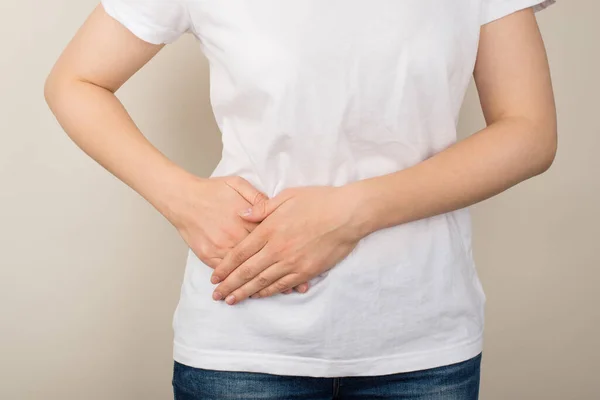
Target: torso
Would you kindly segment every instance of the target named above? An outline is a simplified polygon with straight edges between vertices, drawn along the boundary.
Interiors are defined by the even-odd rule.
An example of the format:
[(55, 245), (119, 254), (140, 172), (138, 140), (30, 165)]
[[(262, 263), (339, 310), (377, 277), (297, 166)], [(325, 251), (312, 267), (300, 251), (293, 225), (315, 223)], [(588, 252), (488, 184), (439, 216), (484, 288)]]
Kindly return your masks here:
[[(459, 110), (473, 70), (479, 39), (481, 0), (286, 0), (252, 0), (244, 1), (190, 1), (190, 16), (210, 65), (211, 99), (217, 123), (223, 135), (223, 157), (212, 176), (241, 175), (271, 197), (287, 187), (310, 185), (339, 185), (400, 170), (418, 163), (454, 143)], [(474, 357), (481, 349), (484, 297), (471, 254), (471, 226), (467, 208), (379, 231), (362, 240), (350, 256), (313, 282), (310, 292), (242, 302), (234, 307), (211, 300), (210, 270), (190, 252), (180, 301), (175, 317), (175, 358), (182, 363), (204, 368), (245, 370), (293, 375), (335, 376), (384, 374), (437, 366)]]

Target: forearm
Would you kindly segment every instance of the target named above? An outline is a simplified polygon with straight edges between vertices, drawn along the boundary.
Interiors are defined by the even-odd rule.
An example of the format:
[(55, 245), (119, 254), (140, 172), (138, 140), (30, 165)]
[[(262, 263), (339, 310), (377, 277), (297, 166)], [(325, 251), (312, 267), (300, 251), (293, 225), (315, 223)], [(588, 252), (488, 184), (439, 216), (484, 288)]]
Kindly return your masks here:
[(87, 82), (55, 78), (50, 78), (46, 84), (45, 93), (48, 104), (66, 133), (81, 149), (105, 168), (136, 191), (146, 199), (159, 211), (166, 216), (172, 213), (172, 208), (181, 196), (182, 183), (196, 178), (172, 162), (155, 148), (140, 132), (120, 102), (111, 91)]
[(552, 162), (556, 151), (556, 130), (549, 124), (537, 125), (522, 118), (506, 118), (499, 121), (410, 168), (383, 176), (352, 183), (347, 187), (359, 199), (360, 205), (356, 223), (365, 235), (377, 230), (444, 213), (469, 206), (493, 196), (515, 185), (548, 169)]

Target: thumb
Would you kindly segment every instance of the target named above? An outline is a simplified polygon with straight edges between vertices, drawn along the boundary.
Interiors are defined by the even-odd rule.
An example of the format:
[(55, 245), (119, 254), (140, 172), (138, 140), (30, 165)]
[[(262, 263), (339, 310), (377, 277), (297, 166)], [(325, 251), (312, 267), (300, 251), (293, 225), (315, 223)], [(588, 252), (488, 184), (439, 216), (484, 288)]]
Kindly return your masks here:
[(225, 183), (239, 194), (249, 203), (253, 205), (259, 202), (268, 198), (266, 195), (257, 189), (245, 179), (239, 176), (232, 176), (226, 178)]
[(244, 210), (239, 211), (239, 215), (244, 219), (251, 222), (261, 222), (271, 214), (276, 208), (274, 199), (269, 199), (265, 197), (255, 202), (251, 207)]

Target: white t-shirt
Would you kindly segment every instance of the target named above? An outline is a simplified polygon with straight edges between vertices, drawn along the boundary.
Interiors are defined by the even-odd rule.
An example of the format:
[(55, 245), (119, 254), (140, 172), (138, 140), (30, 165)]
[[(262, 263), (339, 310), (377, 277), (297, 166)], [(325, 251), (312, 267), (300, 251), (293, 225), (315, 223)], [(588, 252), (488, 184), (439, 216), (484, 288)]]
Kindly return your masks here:
[[(474, 68), (481, 25), (533, 5), (537, 11), (551, 4), (552, 0), (162, 0), (102, 0), (105, 10), (140, 38), (151, 43), (170, 43), (186, 31), (195, 35), (210, 64), (210, 99), (223, 141), (223, 156), (212, 176), (240, 175), (271, 197), (288, 187), (312, 185), (338, 185), (405, 169), (454, 144), (459, 111)], [(436, 367), (462, 361), (481, 353), (485, 297), (472, 259), (471, 224), (468, 207), (378, 231), (364, 238), (348, 257), (312, 282), (309, 292), (246, 300), (234, 306), (212, 300), (211, 270), (190, 251), (179, 303), (174, 316), (174, 359), (186, 365), (209, 369), (323, 377), (379, 375)]]

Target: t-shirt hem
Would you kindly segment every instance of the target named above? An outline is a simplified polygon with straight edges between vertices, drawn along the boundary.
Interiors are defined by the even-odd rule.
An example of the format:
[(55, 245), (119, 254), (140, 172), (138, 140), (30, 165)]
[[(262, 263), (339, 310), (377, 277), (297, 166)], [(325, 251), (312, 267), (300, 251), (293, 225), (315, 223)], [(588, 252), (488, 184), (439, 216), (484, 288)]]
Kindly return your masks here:
[(261, 353), (198, 349), (191, 348), (175, 341), (173, 353), (174, 360), (182, 364), (197, 368), (225, 371), (232, 371), (253, 372), (293, 376), (331, 377), (368, 376), (393, 374), (440, 367), (468, 360), (482, 352), (483, 346), (483, 336), (479, 335), (477, 339), (461, 344), (446, 348), (419, 352), (406, 353), (379, 357), (344, 360), (331, 360), (315, 358)]

